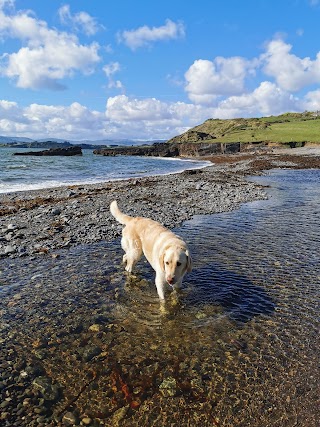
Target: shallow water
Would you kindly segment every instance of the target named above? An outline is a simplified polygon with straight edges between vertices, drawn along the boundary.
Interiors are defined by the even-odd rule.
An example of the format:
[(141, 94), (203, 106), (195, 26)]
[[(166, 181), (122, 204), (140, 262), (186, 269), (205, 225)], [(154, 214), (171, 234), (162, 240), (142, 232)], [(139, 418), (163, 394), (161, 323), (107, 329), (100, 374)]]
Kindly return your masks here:
[(167, 313), (160, 312), (151, 268), (142, 259), (134, 277), (126, 277), (120, 264), (122, 254), (119, 242), (103, 243), (61, 251), (59, 259), (35, 258), (33, 264), (26, 260), (2, 260), (0, 278), (2, 323), (1, 340), (4, 348), (13, 348), (17, 359), (24, 359), (29, 364), (39, 364), (63, 389), (63, 397), (48, 406), (47, 418), (60, 417), (67, 410), (99, 420), (106, 426), (115, 425), (119, 417), (123, 426), (284, 426), (319, 427), (318, 403), (320, 388), (319, 365), (319, 299), (320, 269), (319, 264), (320, 170), (297, 171), (276, 170), (254, 180), (269, 186), (270, 200), (245, 204), (237, 211), (193, 218), (176, 231), (189, 242), (194, 260), (194, 271), (187, 276), (181, 296), (168, 292)]

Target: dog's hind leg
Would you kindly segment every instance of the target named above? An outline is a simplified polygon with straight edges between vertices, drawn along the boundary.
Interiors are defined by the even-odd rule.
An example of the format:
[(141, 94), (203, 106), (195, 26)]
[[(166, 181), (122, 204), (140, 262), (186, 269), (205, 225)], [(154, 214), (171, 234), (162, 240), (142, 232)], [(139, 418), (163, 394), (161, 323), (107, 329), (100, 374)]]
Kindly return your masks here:
[(125, 270), (129, 272), (130, 273), (132, 272), (134, 267), (141, 257), (142, 255), (142, 248), (139, 239), (130, 239), (125, 236), (127, 235), (123, 235), (121, 242), (121, 245), (125, 253), (123, 257), (123, 261), (126, 265)]

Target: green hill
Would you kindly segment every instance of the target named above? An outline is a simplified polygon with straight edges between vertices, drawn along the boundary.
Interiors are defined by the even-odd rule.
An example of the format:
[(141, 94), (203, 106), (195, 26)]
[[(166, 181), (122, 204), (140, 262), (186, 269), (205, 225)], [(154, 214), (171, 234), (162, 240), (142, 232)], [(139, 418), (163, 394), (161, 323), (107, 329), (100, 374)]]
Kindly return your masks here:
[(320, 143), (320, 112), (306, 112), (302, 113), (287, 113), (277, 116), (243, 119), (245, 118), (231, 119), (208, 119), (204, 123), (193, 128), (184, 133), (169, 140), (170, 143), (194, 142), (217, 142), (228, 143), (232, 142), (255, 143), (262, 142), (286, 144), (297, 143), (297, 145), (309, 142)]

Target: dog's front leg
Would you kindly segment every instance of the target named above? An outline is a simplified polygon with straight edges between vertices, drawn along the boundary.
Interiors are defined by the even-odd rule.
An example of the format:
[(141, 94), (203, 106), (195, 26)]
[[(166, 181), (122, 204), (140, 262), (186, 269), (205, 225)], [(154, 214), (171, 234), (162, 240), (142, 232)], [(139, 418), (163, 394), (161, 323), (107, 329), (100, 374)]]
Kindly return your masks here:
[(173, 285), (173, 288), (174, 290), (179, 292), (181, 290), (182, 284), (182, 279), (178, 281)]
[(165, 280), (163, 275), (158, 273), (156, 275), (155, 282), (159, 298), (161, 302), (164, 302), (165, 298), (164, 296), (165, 284)]

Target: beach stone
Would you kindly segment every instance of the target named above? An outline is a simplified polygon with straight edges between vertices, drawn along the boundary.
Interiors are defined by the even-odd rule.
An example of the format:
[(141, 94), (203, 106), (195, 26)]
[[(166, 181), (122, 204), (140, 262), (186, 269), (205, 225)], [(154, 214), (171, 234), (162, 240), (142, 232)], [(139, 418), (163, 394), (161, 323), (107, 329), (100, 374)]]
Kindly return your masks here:
[(88, 346), (84, 349), (83, 354), (83, 360), (87, 362), (91, 360), (96, 356), (98, 356), (101, 352), (102, 351), (100, 347), (96, 346)]
[(83, 417), (81, 421), (83, 425), (90, 425), (92, 423), (92, 419), (88, 417)]
[(61, 210), (59, 208), (55, 208), (50, 212), (54, 215), (60, 215), (61, 214)]
[(14, 233), (12, 232), (10, 232), (5, 235), (5, 240), (9, 242), (10, 241), (13, 239), (14, 235)]
[(14, 224), (11, 223), (7, 225), (7, 230), (13, 231), (18, 229), (18, 226)]
[(68, 413), (65, 413), (62, 419), (63, 424), (67, 426), (72, 426), (78, 424), (79, 420), (76, 414), (75, 414), (71, 412), (66, 412)]
[(121, 407), (121, 408), (114, 412), (112, 419), (112, 425), (116, 427), (120, 425), (121, 422), (125, 417), (129, 409), (129, 405), (127, 406)]
[(89, 326), (88, 330), (91, 332), (100, 332), (101, 328), (101, 325), (97, 324), (91, 324), (93, 325)]
[(0, 403), (0, 408), (3, 409), (8, 408), (6, 407), (10, 406), (10, 401), (4, 400), (4, 401)]
[(174, 397), (177, 393), (177, 384), (175, 378), (174, 378), (170, 376), (165, 378), (161, 384), (160, 383), (159, 390), (164, 397)]
[(4, 248), (4, 252), (6, 255), (13, 254), (17, 251), (16, 247), (11, 245), (9, 245)]
[(51, 379), (47, 377), (41, 376), (35, 379), (32, 383), (33, 387), (40, 392), (44, 399), (48, 401), (56, 401), (59, 399), (60, 393), (60, 388), (58, 384), (53, 384)]

